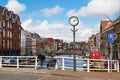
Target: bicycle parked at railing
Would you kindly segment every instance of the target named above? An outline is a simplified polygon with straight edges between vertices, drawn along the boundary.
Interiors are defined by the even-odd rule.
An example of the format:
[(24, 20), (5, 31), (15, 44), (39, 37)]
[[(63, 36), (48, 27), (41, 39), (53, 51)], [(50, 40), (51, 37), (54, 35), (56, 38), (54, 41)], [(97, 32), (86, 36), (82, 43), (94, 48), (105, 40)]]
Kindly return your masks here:
[[(115, 65), (114, 61), (109, 61), (109, 67), (113, 69)], [(107, 69), (108, 67), (108, 61), (105, 61), (104, 64), (104, 68)]]

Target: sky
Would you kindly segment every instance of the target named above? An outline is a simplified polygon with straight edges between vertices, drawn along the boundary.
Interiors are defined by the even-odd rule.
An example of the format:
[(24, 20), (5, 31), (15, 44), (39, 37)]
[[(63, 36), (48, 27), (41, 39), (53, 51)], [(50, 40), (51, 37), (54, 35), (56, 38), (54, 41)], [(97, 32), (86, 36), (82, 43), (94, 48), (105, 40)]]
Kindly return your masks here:
[(72, 16), (77, 16), (79, 19), (79, 24), (74, 28), (78, 29), (76, 33), (76, 38), (74, 39), (78, 42), (82, 41), (86, 41), (87, 42), (89, 37), (93, 34), (95, 34), (99, 32), (100, 26), (100, 21), (102, 20), (106, 20), (110, 19), (111, 20), (115, 20), (119, 15), (120, 17), (120, 0), (0, 0), (0, 5), (7, 8), (9, 10), (14, 12), (14, 13), (19, 15), (20, 17), (21, 24), (23, 28), (24, 29), (30, 32), (34, 33), (38, 33), (41, 37), (46, 38), (62, 39), (63, 41), (68, 42), (72, 42), (73, 40), (73, 34), (71, 30), (73, 28), (69, 23), (69, 18)]

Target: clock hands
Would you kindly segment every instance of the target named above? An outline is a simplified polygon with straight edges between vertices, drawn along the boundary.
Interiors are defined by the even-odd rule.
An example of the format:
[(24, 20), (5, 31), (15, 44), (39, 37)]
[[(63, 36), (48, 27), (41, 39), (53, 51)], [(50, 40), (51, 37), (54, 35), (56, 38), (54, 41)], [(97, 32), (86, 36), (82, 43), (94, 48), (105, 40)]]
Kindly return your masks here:
[(79, 19), (75, 16), (73, 16), (69, 18), (69, 21), (70, 25), (74, 26), (78, 25), (79, 21)]

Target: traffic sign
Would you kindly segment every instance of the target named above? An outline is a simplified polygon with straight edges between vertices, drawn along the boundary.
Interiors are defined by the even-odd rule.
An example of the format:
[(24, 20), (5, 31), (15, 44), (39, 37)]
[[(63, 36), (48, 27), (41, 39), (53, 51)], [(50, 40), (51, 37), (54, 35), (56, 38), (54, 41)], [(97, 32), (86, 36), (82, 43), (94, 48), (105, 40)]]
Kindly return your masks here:
[(114, 36), (115, 38), (114, 34), (108, 34), (108, 42), (113, 43), (114, 43)]

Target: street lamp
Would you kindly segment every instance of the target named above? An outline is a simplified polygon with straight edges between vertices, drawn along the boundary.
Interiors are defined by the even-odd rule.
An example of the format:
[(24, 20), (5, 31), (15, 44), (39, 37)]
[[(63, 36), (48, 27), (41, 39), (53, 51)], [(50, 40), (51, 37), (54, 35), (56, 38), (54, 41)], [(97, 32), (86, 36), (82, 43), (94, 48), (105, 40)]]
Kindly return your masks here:
[(72, 27), (73, 25), (73, 29), (70, 30), (73, 32), (73, 44), (74, 42), (73, 46), (74, 50), (73, 63), (74, 67), (74, 71), (76, 71), (76, 59), (75, 46), (75, 33), (77, 30), (76, 28), (75, 30), (75, 25), (76, 27), (79, 23), (79, 21), (78, 17), (74, 16), (73, 16), (69, 18), (69, 22)]

